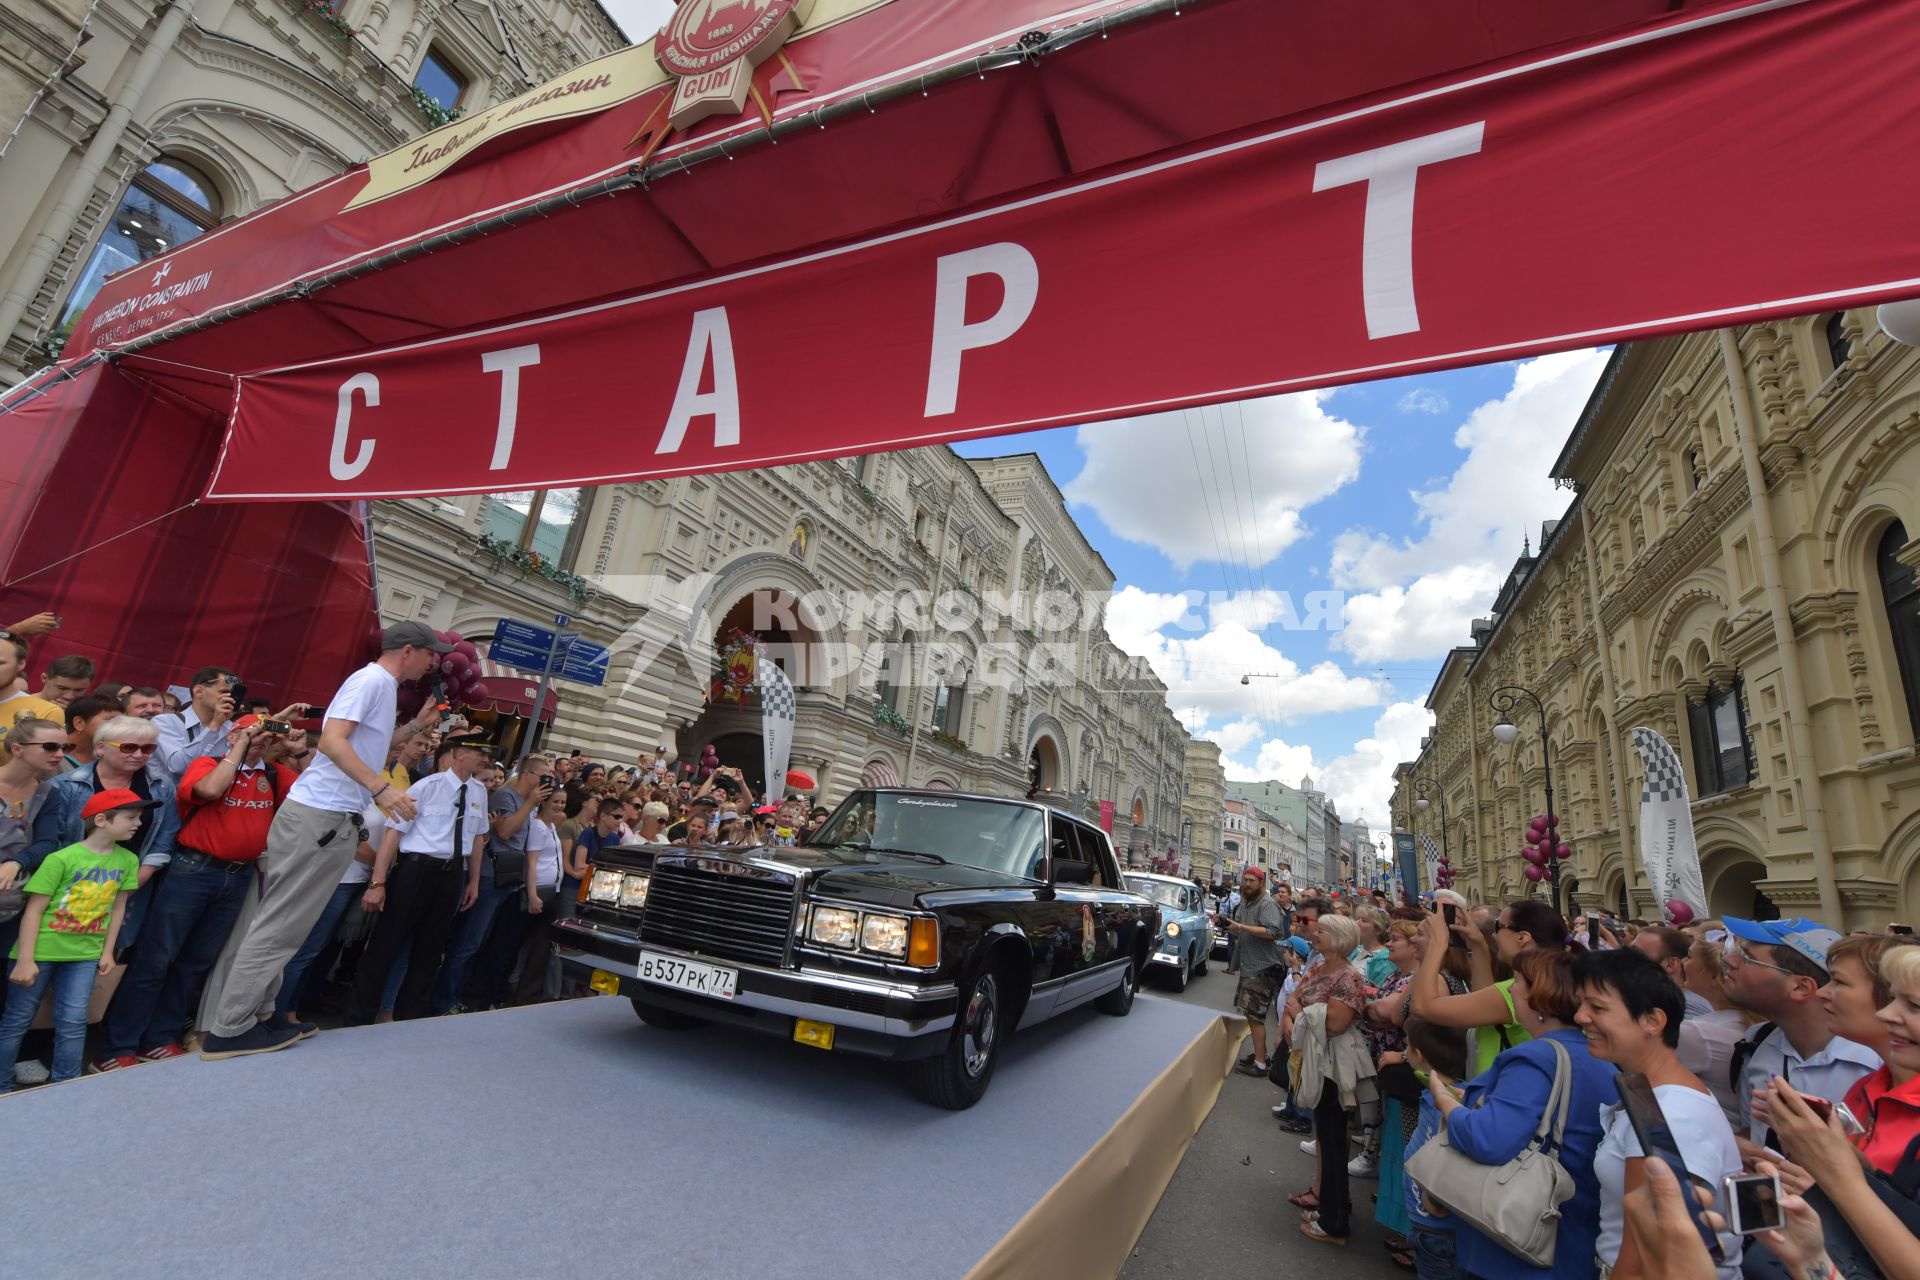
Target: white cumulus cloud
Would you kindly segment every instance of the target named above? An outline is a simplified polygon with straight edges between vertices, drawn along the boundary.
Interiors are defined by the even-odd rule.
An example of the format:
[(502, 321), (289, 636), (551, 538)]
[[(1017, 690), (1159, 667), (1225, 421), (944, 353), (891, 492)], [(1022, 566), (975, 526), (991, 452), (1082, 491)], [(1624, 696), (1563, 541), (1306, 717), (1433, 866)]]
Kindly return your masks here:
[(1570, 499), (1553, 485), (1548, 472), (1607, 360), (1604, 351), (1587, 350), (1547, 355), (1515, 365), (1513, 387), (1503, 396), (1475, 407), (1453, 439), (1467, 454), (1442, 486), (1409, 494), (1416, 518), (1416, 534), (1398, 540), (1364, 529), (1348, 529), (1335, 540), (1329, 569), (1334, 582), (1353, 591), (1345, 603), (1346, 628), (1332, 643), (1366, 661), (1434, 657), (1469, 641), (1469, 622), (1486, 612), (1526, 537), (1537, 545), (1542, 521), (1562, 515)]
[(1306, 533), (1302, 512), (1358, 476), (1364, 435), (1358, 426), (1325, 412), (1325, 392), (1309, 392), (1082, 426), (1076, 434), (1086, 465), (1062, 490), (1069, 500), (1092, 509), (1117, 536), (1159, 549), (1183, 572), (1196, 563), (1217, 561), (1258, 570)]
[(1403, 412), (1417, 412), (1437, 415), (1445, 412), (1449, 406), (1448, 398), (1442, 393), (1434, 389), (1416, 387), (1403, 394), (1397, 403), (1398, 409)]
[(1433, 719), (1422, 701), (1402, 701), (1387, 705), (1376, 719), (1369, 736), (1356, 741), (1350, 750), (1329, 760), (1316, 760), (1309, 748), (1276, 737), (1264, 741), (1247, 764), (1244, 748), (1223, 761), (1229, 781), (1277, 779), (1295, 786), (1304, 775), (1332, 799), (1343, 821), (1365, 820), (1374, 833), (1391, 828), (1390, 801), (1393, 788), (1392, 772), (1396, 765), (1417, 755), (1421, 738), (1432, 730)]

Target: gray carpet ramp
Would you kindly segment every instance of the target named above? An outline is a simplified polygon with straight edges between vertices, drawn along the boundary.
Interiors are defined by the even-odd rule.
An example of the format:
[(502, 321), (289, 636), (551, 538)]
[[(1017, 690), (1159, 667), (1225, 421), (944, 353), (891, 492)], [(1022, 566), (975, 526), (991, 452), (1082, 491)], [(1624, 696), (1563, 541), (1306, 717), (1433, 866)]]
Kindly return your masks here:
[(76, 1205), (90, 1205), (84, 1242), (61, 1229), (8, 1231), (6, 1275), (35, 1278), (114, 1274), (211, 1280), (350, 1276), (466, 1280), (500, 1277), (961, 1277), (1118, 1119), (1140, 1094), (1218, 1014), (1146, 995), (1124, 1020), (1081, 1009), (1012, 1039), (987, 1097), (969, 1112), (940, 1112), (910, 1095), (896, 1068), (724, 1028), (669, 1033), (641, 1025), (625, 1000), (608, 997), (326, 1033), (281, 1053), (213, 1063), (186, 1058), (0, 1097), (0, 1185), (7, 1187), (5, 1220), (16, 1224), (68, 1222)]

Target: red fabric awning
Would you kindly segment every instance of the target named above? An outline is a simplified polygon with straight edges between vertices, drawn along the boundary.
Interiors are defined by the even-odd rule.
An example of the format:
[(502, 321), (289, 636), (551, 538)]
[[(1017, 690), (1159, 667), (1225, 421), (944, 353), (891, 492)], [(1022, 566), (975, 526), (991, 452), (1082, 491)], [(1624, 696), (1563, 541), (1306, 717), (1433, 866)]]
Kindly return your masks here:
[[(531, 719), (539, 690), (540, 679), (484, 656), (479, 661), (489, 698), (477, 704), (478, 708)], [(550, 685), (539, 718), (541, 724), (552, 725), (557, 708), (558, 696), (557, 685)]]

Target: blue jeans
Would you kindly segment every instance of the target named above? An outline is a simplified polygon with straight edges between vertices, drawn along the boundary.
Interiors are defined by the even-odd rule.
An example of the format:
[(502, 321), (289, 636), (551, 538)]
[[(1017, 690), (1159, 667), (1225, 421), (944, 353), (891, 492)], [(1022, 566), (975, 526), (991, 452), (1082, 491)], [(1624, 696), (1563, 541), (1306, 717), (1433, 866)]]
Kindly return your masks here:
[[(52, 1081), (76, 1079), (82, 1070), (87, 1024), (88, 1006), (98, 967), (97, 960), (40, 962), (33, 982), (27, 987), (14, 986), (9, 980), (4, 1014), (0, 1014), (0, 1094), (12, 1090), (13, 1070), (21, 1042), (50, 986), (53, 994), (54, 1051), (52, 1058)], [(4, 961), (9, 978), (15, 961)]]
[(252, 865), (229, 873), (217, 859), (181, 849), (162, 880), (147, 887), (150, 898), (140, 944), (103, 1020), (100, 1050), (104, 1057), (128, 1056), (179, 1040), (193, 1012), (191, 1001), (198, 986), (218, 959), (248, 894), (253, 892), (258, 877)]
[(467, 976), (486, 941), (501, 906), (525, 888), (497, 888), (489, 878), (483, 878), (475, 904), (456, 918), (453, 937), (430, 999), (430, 1009), (435, 1015), (447, 1012), (458, 1001)]
[(1452, 1232), (1436, 1231), (1418, 1224), (1412, 1224), (1408, 1235), (1413, 1248), (1418, 1280), (1465, 1280), (1456, 1262), (1456, 1239)]
[(284, 969), (275, 1011), (281, 1017), (301, 1007), (302, 989), (309, 967), (330, 941), (347, 909), (366, 888), (365, 881), (338, 885), (306, 939)]

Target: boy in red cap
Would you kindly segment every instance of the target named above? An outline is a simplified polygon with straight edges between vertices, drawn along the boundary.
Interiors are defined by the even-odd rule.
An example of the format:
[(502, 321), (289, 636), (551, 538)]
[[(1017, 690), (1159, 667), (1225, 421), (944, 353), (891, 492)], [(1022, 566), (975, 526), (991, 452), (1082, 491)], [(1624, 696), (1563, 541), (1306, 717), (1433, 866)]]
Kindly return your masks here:
[(13, 1067), (21, 1041), (49, 987), (53, 994), (54, 1047), (51, 1080), (58, 1082), (81, 1074), (89, 1002), (95, 978), (112, 972), (114, 947), (125, 914), (127, 895), (138, 888), (138, 859), (121, 844), (134, 838), (144, 810), (157, 806), (127, 789), (108, 789), (91, 797), (81, 811), (86, 830), (83, 841), (49, 853), (24, 888), (29, 900), (22, 915), (4, 1014), (0, 1014), (0, 1094), (11, 1089)]

